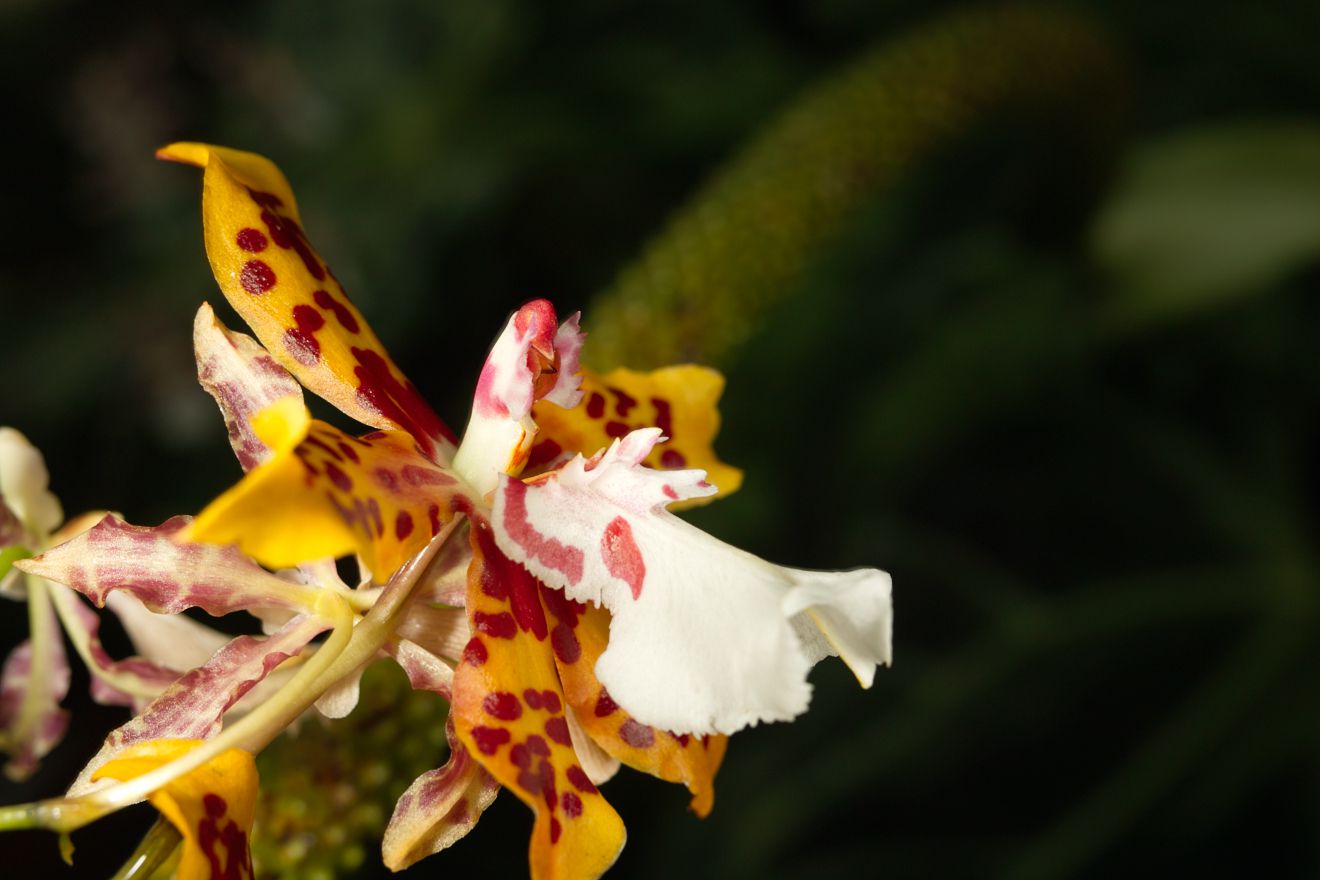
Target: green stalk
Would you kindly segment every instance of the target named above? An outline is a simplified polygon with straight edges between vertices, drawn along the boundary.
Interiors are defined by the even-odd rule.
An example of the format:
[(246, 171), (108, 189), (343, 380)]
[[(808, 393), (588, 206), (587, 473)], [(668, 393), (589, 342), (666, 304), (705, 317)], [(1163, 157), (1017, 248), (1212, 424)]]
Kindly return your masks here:
[(1060, 153), (1075, 163), (1078, 186), (1105, 172), (1120, 125), (1126, 89), (1120, 66), (1104, 36), (1090, 23), (1062, 10), (1027, 6), (969, 10), (938, 19), (880, 46), (804, 93), (732, 158), (670, 220), (663, 231), (590, 307), (591, 342), (585, 352), (594, 366), (652, 368), (678, 361), (717, 362), (755, 333), (766, 310), (793, 290), (794, 283), (859, 209), (878, 201), (937, 151), (990, 120), (1023, 115), (1042, 120), (1057, 131)]

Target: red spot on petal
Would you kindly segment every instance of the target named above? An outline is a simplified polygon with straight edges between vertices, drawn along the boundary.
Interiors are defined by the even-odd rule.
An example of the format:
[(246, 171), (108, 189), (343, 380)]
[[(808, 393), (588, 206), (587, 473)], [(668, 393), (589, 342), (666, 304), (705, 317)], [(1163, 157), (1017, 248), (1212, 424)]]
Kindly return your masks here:
[(602, 689), (601, 693), (598, 698), (594, 710), (595, 717), (606, 717), (618, 711), (618, 706), (606, 690)]
[(580, 791), (587, 793), (596, 793), (597, 789), (585, 772), (579, 765), (574, 764), (568, 767), (565, 774), (569, 782)]
[(259, 295), (264, 294), (274, 287), (277, 281), (274, 271), (262, 260), (254, 259), (246, 262), (240, 271), (239, 276), (240, 285), (250, 294)]
[(551, 633), (551, 640), (554, 651), (558, 659), (565, 664), (574, 664), (581, 658), (581, 648), (580, 643), (572, 628), (563, 623), (559, 623)]
[(550, 755), (550, 749), (544, 738), (535, 734), (530, 734), (525, 741), (528, 749), (531, 754), (544, 757)]
[(478, 750), (487, 756), (494, 755), (500, 746), (508, 743), (511, 739), (511, 734), (507, 729), (476, 726), (470, 730)]
[(557, 713), (561, 711), (561, 704), (559, 696), (554, 690), (547, 690), (542, 691), (542, 702), (545, 709), (552, 713)]
[(428, 517), (430, 522), (431, 532), (432, 536), (438, 535), (441, 527), (440, 518), (440, 509), (438, 505), (433, 503), (428, 508)]
[(672, 420), (672, 410), (669, 401), (662, 398), (651, 398), (650, 402), (656, 411), (655, 426), (661, 430), (666, 437), (673, 437)]
[(552, 817), (550, 821), (550, 839), (552, 845), (557, 843), (562, 833), (562, 826), (558, 819)]
[(251, 228), (243, 228), (237, 233), (236, 242), (241, 249), (250, 253), (260, 253), (268, 247), (268, 239), (261, 231)]
[(669, 736), (676, 740), (681, 748), (686, 748), (689, 744), (691, 740), (690, 734), (674, 734), (673, 732), (669, 732)]
[(637, 405), (637, 400), (620, 389), (608, 385), (607, 388), (617, 399), (615, 409), (620, 418), (626, 418), (630, 410)]
[(655, 740), (653, 728), (642, 724), (634, 719), (630, 718), (623, 722), (618, 731), (621, 739), (628, 745), (634, 748), (647, 748), (653, 745)]
[(627, 424), (614, 420), (610, 420), (604, 427), (605, 432), (609, 437), (617, 439), (625, 436), (629, 433), (630, 429)]
[(562, 591), (552, 589), (540, 583), (540, 591), (542, 600), (545, 607), (556, 619), (570, 627), (576, 627), (579, 617), (585, 610), (585, 606), (581, 603), (568, 599)]
[(593, 392), (590, 396), (587, 402), (586, 411), (589, 417), (595, 419), (601, 418), (604, 414), (606, 401), (602, 395), (597, 392)]
[(313, 298), (316, 304), (322, 308), (333, 312), (338, 322), (349, 332), (355, 334), (360, 331), (360, 325), (348, 307), (334, 298), (327, 290), (319, 289), (313, 293)]
[(413, 532), (414, 524), (411, 515), (405, 511), (401, 511), (396, 515), (395, 528), (396, 538), (401, 541), (407, 538)]
[(545, 439), (538, 442), (531, 448), (526, 465), (528, 469), (540, 467), (553, 461), (563, 453), (562, 447), (552, 439)]
[(349, 351), (359, 364), (353, 371), (358, 383), (358, 398), (363, 405), (379, 413), (407, 431), (424, 446), (428, 455), (434, 455), (434, 438), (443, 438), (455, 443), (457, 438), (426, 403), (410, 383), (406, 384), (395, 377), (384, 357), (375, 351), (353, 347)]
[(579, 796), (572, 792), (564, 792), (561, 799), (562, 806), (565, 814), (568, 818), (574, 819), (579, 817), (583, 810), (583, 805)]
[(227, 810), (227, 803), (220, 795), (213, 793), (207, 793), (203, 799), (203, 805), (207, 816), (213, 820), (217, 820), (223, 816)]
[(473, 637), (467, 644), (463, 651), (463, 660), (473, 666), (481, 666), (488, 660), (488, 650), (479, 637)]
[(339, 490), (347, 493), (351, 491), (353, 487), (353, 483), (350, 477), (334, 464), (333, 462), (327, 461), (324, 466), (327, 475)]
[(318, 340), (313, 336), (297, 329), (291, 329), (285, 332), (283, 340), (286, 350), (296, 361), (305, 366), (312, 366), (320, 359), (320, 346)]
[(475, 626), (478, 631), (496, 638), (511, 639), (517, 634), (517, 624), (512, 614), (505, 612), (494, 614), (479, 611), (474, 613)]
[(545, 730), (550, 739), (562, 745), (571, 746), (571, 739), (567, 722), (565, 718), (561, 715), (557, 715), (546, 720), (545, 725)]
[(515, 694), (508, 692), (491, 692), (483, 699), (483, 708), (485, 712), (493, 717), (506, 721), (514, 721), (522, 716), (522, 706)]
[(665, 484), (662, 488), (663, 493), (669, 498), (677, 500), (680, 497), (671, 485)]
[(628, 584), (634, 599), (638, 599), (642, 590), (646, 571), (645, 562), (633, 536), (630, 524), (621, 516), (617, 516), (605, 527), (601, 543), (601, 555), (610, 574)]
[(524, 701), (532, 710), (538, 710), (542, 708), (543, 702), (540, 691), (532, 688), (524, 689), (523, 696)]
[(684, 455), (676, 450), (670, 449), (664, 449), (661, 455), (661, 467), (669, 469), (683, 468), (686, 464), (686, 460)]

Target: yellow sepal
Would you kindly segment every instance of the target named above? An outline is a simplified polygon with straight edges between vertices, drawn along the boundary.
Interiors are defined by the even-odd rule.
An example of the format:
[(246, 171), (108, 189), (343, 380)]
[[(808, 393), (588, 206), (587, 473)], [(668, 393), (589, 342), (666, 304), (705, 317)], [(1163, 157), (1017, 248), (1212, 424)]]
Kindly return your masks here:
[(298, 399), (286, 397), (252, 417), (253, 429), (274, 454), (202, 511), (182, 537), (187, 540), (237, 545), (245, 554), (271, 568), (291, 567), (308, 561), (359, 553), (379, 582), (387, 579), (400, 565), (424, 546), (453, 515), (452, 500), (462, 488), (457, 479), (422, 455), (410, 435), (400, 431), (382, 431), (356, 438), (313, 418)]
[[(176, 880), (210, 880), (217, 877), (251, 880), (254, 876), (250, 850), (250, 842), (258, 785), (258, 776), (253, 755), (240, 749), (229, 749), (198, 768), (169, 782), (151, 794), (148, 800), (181, 832), (183, 849)], [(125, 781), (136, 778), (185, 755), (206, 742), (194, 739), (162, 739), (142, 742), (129, 747), (94, 773), (92, 779), (109, 778)]]
[(719, 489), (718, 494), (671, 505), (671, 509), (699, 505), (739, 489), (744, 472), (719, 460), (712, 447), (720, 426), (718, 403), (725, 384), (723, 376), (713, 369), (695, 365), (676, 365), (649, 372), (639, 372), (621, 368), (600, 376), (586, 368), (582, 370), (583, 401), (570, 411), (544, 401), (535, 404), (533, 415), (539, 430), (531, 455), (532, 464), (548, 460), (560, 451), (590, 456), (633, 429), (658, 426), (670, 440), (656, 445), (644, 464), (657, 469), (698, 468), (707, 471), (707, 479)]
[(454, 437), (399, 369), (304, 232), (294, 196), (286, 178), (271, 161), (257, 154), (197, 143), (175, 143), (158, 150), (158, 157), (204, 168), (203, 223), (207, 255), (219, 287), (273, 357), (306, 387), (364, 425), (408, 431), (435, 461), (448, 461), (452, 454)]

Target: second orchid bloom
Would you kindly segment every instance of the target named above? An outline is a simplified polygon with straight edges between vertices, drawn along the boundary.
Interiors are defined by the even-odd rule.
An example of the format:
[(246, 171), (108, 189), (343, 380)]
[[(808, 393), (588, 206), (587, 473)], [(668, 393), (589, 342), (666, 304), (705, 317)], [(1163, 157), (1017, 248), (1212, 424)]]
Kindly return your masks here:
[[(361, 670), (383, 656), (397, 660), (415, 686), (451, 701), (449, 763), (418, 778), (399, 801), (382, 845), (386, 864), (398, 870), (449, 845), (470, 830), (502, 785), (535, 811), (529, 861), (535, 878), (591, 878), (609, 869), (625, 842), (624, 824), (597, 789), (622, 763), (689, 788), (699, 816), (713, 807), (713, 781), (731, 733), (758, 722), (789, 720), (808, 708), (810, 666), (827, 655), (841, 656), (865, 687), (890, 656), (890, 581), (881, 571), (819, 572), (781, 568), (724, 544), (669, 512), (737, 489), (742, 475), (713, 455), (722, 377), (696, 366), (597, 375), (579, 364), (584, 340), (576, 315), (560, 322), (548, 301), (531, 301), (513, 313), (484, 364), (463, 438), (452, 433), (399, 370), (305, 235), (291, 188), (276, 166), (256, 154), (185, 142), (160, 150), (160, 157), (203, 167), (205, 247), (221, 290), (258, 339), (228, 330), (204, 304), (194, 327), (199, 380), (218, 402), (245, 477), (195, 518), (142, 529), (111, 517), (59, 547), (17, 565), (30, 576), (63, 583), (100, 605), (115, 591), (132, 595), (163, 620), (191, 606), (219, 615), (242, 610), (262, 618), (267, 636), (236, 638), (166, 688), (109, 738), (62, 803), (65, 819), (31, 822), (64, 829), (150, 795), (242, 752), (256, 752), (313, 704), (334, 718), (352, 711)], [(360, 436), (311, 418), (301, 398), (305, 387), (371, 430)], [(156, 741), (189, 741), (140, 769), (125, 757)], [(356, 554), (361, 583), (343, 584), (333, 560)], [(186, 805), (175, 814), (205, 817), (205, 808)], [(186, 851), (201, 838), (181, 828)]]

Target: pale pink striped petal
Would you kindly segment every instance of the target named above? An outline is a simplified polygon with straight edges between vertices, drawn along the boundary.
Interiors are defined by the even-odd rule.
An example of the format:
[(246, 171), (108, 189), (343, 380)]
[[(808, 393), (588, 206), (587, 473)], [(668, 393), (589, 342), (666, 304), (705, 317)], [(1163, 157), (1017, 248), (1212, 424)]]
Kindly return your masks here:
[(301, 651), (315, 636), (329, 628), (329, 623), (317, 617), (298, 616), (268, 638), (241, 636), (230, 641), (205, 664), (183, 675), (140, 714), (110, 734), (97, 754), (83, 770), (68, 793), (77, 796), (91, 789), (90, 777), (99, 767), (126, 747), (142, 741), (165, 738), (207, 739), (220, 731), (224, 713), (285, 660)]
[(30, 595), (29, 601), (40, 604), (45, 609), (34, 616), (40, 628), (10, 653), (0, 673), (0, 743), (10, 759), (5, 768), (6, 776), (20, 782), (35, 771), (41, 759), (62, 739), (68, 724), (68, 714), (58, 706), (69, 689), (70, 673), (58, 623), (45, 592), (38, 589)]
[[(59, 609), (61, 618), (74, 645), (89, 662), (90, 688), (93, 699), (100, 704), (132, 706), (137, 712), (159, 695), (190, 667), (168, 668), (141, 657), (130, 657), (116, 662), (106, 650), (99, 639), (100, 618), (76, 593), (58, 584), (51, 584), (52, 598)], [(161, 617), (162, 620), (181, 621), (187, 618)], [(191, 666), (199, 665), (207, 660), (204, 656)], [(129, 596), (117, 595), (116, 599), (132, 600)], [(212, 643), (212, 654), (224, 641), (219, 644)]]
[(667, 512), (667, 503), (715, 491), (697, 470), (655, 471), (640, 465), (660, 435), (656, 429), (634, 431), (589, 461), (579, 456), (559, 470), (526, 483), (503, 476), (494, 495), (491, 523), (499, 549), (575, 601), (603, 604), (612, 614), (608, 647), (597, 662), (595, 673), (617, 703), (643, 724), (678, 733), (730, 733), (760, 721), (789, 720), (805, 710), (811, 694), (806, 672), (824, 654), (841, 653), (865, 687), (870, 684), (876, 664), (889, 662), (891, 619), (889, 575), (873, 569), (844, 572), (813, 572), (779, 567), (725, 544)]
[(88, 531), (36, 557), (15, 564), (23, 570), (71, 587), (103, 607), (109, 592), (120, 590), (130, 593), (158, 613), (173, 614), (195, 606), (216, 617), (237, 610), (265, 607), (285, 608), (300, 611), (307, 607), (309, 590), (265, 571), (232, 547), (197, 543), (177, 543), (175, 537), (191, 520), (186, 517), (175, 517), (156, 527), (132, 526), (110, 514)]
[(569, 408), (580, 402), (579, 356), (583, 337), (576, 314), (557, 327), (554, 308), (547, 300), (535, 300), (524, 305), (513, 315), (492, 348), (479, 377), (470, 420), (452, 466), (469, 484), (483, 494), (494, 488), (498, 474), (519, 472), (526, 462), (535, 434), (535, 424), (530, 416), (532, 404), (543, 397)]
[(400, 871), (428, 856), (447, 848), (467, 834), (476, 825), (481, 814), (493, 801), (499, 790), (499, 783), (474, 760), (456, 737), (451, 718), (446, 729), (450, 750), (450, 759), (443, 767), (429, 771), (416, 779), (399, 799), (382, 840), (382, 855), (385, 865), (394, 871)]
[(248, 471), (271, 456), (271, 451), (251, 428), (251, 416), (284, 397), (302, 398), (301, 386), (259, 343), (247, 335), (229, 330), (215, 315), (209, 304), (204, 303), (195, 316), (193, 341), (199, 381), (203, 388), (216, 400), (226, 424), (231, 445), (244, 471)]

